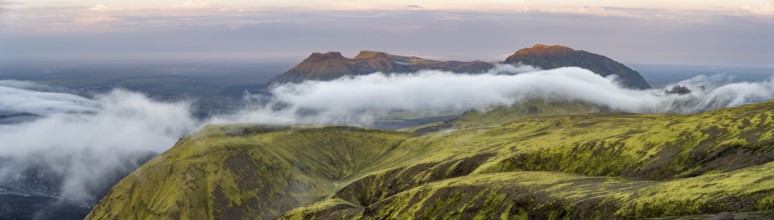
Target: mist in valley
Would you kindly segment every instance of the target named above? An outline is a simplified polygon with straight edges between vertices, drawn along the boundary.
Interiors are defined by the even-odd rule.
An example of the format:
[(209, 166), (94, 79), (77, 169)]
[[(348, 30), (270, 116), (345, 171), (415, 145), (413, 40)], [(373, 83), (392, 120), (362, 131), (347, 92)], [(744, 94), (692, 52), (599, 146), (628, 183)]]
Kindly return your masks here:
[[(428, 70), (413, 73), (385, 74), (381, 73), (343, 78), (331, 81), (308, 81), (303, 83), (279, 85), (263, 93), (243, 93), (238, 110), (197, 118), (195, 99), (161, 100), (150, 97), (145, 93), (118, 88), (91, 93), (27, 81), (0, 80), (0, 136), (3, 146), (0, 150), (0, 194), (8, 195), (45, 197), (47, 203), (75, 205), (87, 212), (114, 183), (154, 156), (173, 146), (177, 141), (206, 124), (249, 123), (284, 125), (313, 124), (328, 124), (379, 127), (379, 121), (392, 118), (397, 114), (428, 117), (473, 110), (486, 111), (495, 107), (516, 105), (533, 100), (556, 101), (578, 101), (604, 107), (616, 112), (686, 114), (765, 101), (774, 98), (774, 79), (750, 82), (741, 82), (728, 75), (699, 76), (667, 84), (664, 88), (641, 90), (627, 89), (619, 85), (615, 77), (605, 78), (584, 69), (572, 67), (544, 70), (528, 66), (500, 65), (484, 74), (465, 74)], [(665, 92), (676, 87), (687, 90), (680, 93)]]

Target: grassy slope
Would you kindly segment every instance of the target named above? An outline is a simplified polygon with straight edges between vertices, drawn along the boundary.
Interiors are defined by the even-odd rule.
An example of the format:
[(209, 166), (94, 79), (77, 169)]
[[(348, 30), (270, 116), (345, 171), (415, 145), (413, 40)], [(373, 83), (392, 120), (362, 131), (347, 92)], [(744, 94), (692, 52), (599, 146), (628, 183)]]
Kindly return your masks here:
[(123, 218), (128, 217), (137, 219), (200, 218), (207, 216), (211, 218), (222, 218), (252, 216), (264, 217), (277, 216), (283, 211), (318, 200), (333, 193), (339, 183), (372, 171), (371, 167), (378, 167), (381, 163), (389, 164), (402, 155), (399, 149), (392, 149), (408, 135), (400, 133), (341, 127), (296, 128), (292, 129), (269, 127), (227, 126), (209, 126), (182, 140), (173, 148), (148, 163), (117, 184), (89, 217), (99, 219)]
[(367, 218), (507, 216), (516, 217), (654, 217), (707, 214), (726, 211), (739, 212), (766, 211), (774, 207), (774, 160), (774, 104), (769, 102), (687, 116), (679, 115), (639, 115), (607, 113), (538, 117), (478, 127), (469, 122), (462, 130), (417, 135), (409, 133), (342, 127), (317, 127), (287, 128), (240, 125), (210, 126), (185, 139), (117, 184), (87, 218), (92, 219), (206, 217), (265, 218), (358, 217)]
[(596, 105), (575, 101), (563, 101), (559, 102), (553, 101), (550, 102), (538, 99), (526, 101), (506, 107), (497, 107), (483, 111), (474, 110), (463, 113), (460, 117), (449, 121), (433, 123), (419, 126), (401, 129), (403, 131), (418, 133), (436, 132), (437, 131), (453, 129), (455, 130), (473, 128), (494, 126), (517, 120), (528, 118), (563, 115), (602, 112), (607, 111), (607, 108), (600, 107)]

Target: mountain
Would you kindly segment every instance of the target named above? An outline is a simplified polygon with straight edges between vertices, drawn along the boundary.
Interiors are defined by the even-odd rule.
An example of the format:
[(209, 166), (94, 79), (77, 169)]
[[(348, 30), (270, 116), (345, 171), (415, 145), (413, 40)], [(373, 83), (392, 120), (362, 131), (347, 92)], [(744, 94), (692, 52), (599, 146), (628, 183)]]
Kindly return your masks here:
[[(464, 62), (460, 61), (436, 61), (413, 56), (404, 56), (394, 55), (383, 52), (366, 50), (361, 52), (352, 59), (344, 57), (338, 52), (314, 53), (304, 60), (286, 72), (274, 77), (267, 83), (268, 87), (285, 83), (298, 83), (308, 80), (330, 81), (344, 76), (365, 75), (376, 72), (391, 73), (409, 73), (425, 69), (443, 70), (458, 73), (482, 73), (494, 67), (494, 63), (479, 61)], [(562, 46), (548, 46), (539, 44), (532, 47), (519, 50), (507, 58), (503, 63), (510, 64), (522, 64), (535, 66), (544, 69), (551, 69), (572, 66), (588, 69), (602, 76), (618, 75), (624, 87), (639, 89), (646, 89), (651, 87), (640, 74), (624, 65), (606, 57), (580, 50), (576, 50)]]
[(320, 80), (324, 81), (336, 79), (348, 75), (367, 75), (375, 72), (394, 73), (407, 73), (414, 72), (425, 69), (431, 69), (448, 71), (462, 73), (482, 73), (492, 68), (493, 64), (481, 61), (471, 61), (467, 62), (455, 61), (438, 61), (421, 58), (413, 56), (399, 56), (377, 51), (367, 51), (362, 51), (355, 57), (351, 59), (343, 56), (338, 52), (314, 53), (304, 60), (286, 72), (271, 79), (268, 84), (269, 86), (277, 84), (288, 83), (298, 83), (308, 80)]
[[(576, 108), (598, 113), (563, 115), (557, 110), (528, 108), (514, 114), (516, 119), (493, 123), (488, 113), (469, 113), (464, 121), (447, 129), (419, 133), (337, 126), (312, 126), (290, 127), (255, 125), (210, 125), (179, 141), (174, 147), (148, 162), (115, 185), (91, 212), (86, 219), (334, 219), (467, 219), (480, 218), (595, 219), (672, 218), (680, 216), (692, 219), (715, 217), (736, 218), (762, 218), (774, 214), (774, 101), (689, 115), (673, 115), (612, 113), (578, 104)], [(546, 116), (524, 117), (518, 115), (547, 112)]]
[(522, 64), (535, 66), (544, 69), (552, 69), (562, 67), (581, 67), (589, 70), (604, 77), (614, 74), (618, 76), (624, 86), (629, 88), (640, 89), (647, 89), (651, 87), (644, 78), (637, 72), (622, 64), (604, 56), (580, 50), (576, 50), (563, 46), (558, 45), (550, 46), (538, 44), (530, 48), (526, 48), (519, 50), (505, 60), (504, 63), (509, 64)]

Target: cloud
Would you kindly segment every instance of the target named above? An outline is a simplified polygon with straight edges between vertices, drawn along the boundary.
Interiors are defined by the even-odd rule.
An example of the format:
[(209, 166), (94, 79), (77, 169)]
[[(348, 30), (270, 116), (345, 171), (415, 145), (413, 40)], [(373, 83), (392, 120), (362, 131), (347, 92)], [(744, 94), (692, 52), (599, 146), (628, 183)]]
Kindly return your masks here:
[(522, 73), (533, 72), (540, 71), (541, 69), (537, 67), (529, 65), (523, 65), (520, 61), (518, 65), (497, 64), (492, 70), (488, 72), (495, 74), (510, 74), (510, 75)]
[(90, 10), (103, 10), (108, 9), (108, 7), (102, 4), (94, 4), (96, 5), (92, 5), (89, 9)]
[[(116, 31), (124, 31), (178, 29), (192, 29), (204, 27), (228, 27), (241, 26), (269, 21), (285, 20), (292, 24), (318, 23), (321, 19), (331, 24), (361, 23), (356, 21), (347, 21), (354, 16), (368, 16), (372, 18), (386, 18), (385, 14), (409, 17), (392, 20), (415, 19), (419, 17), (429, 17), (440, 20), (451, 21), (460, 21), (471, 14), (489, 13), (495, 16), (519, 17), (532, 14), (563, 15), (576, 15), (592, 17), (618, 17), (641, 18), (652, 17), (653, 11), (634, 10), (588, 6), (556, 7), (516, 4), (512, 7), (493, 6), (485, 11), (473, 7), (428, 9), (418, 5), (408, 4), (397, 7), (371, 8), (371, 5), (342, 10), (338, 7), (328, 8), (324, 7), (316, 8), (295, 7), (291, 8), (249, 7), (237, 7), (214, 4), (208, 1), (187, 1), (182, 3), (152, 7), (133, 7), (104, 4), (97, 4), (78, 7), (30, 7), (17, 9), (14, 16), (7, 17), (3, 23), (12, 31), (52, 33), (65, 32), (93, 32), (100, 33)], [(375, 29), (379, 27), (391, 27), (384, 29), (391, 30), (406, 26), (426, 26), (415, 20), (409, 24), (380, 21), (381, 25), (372, 25), (366, 21), (362, 21), (364, 27)], [(364, 4), (359, 1), (345, 1), (357, 5)], [(416, 16), (424, 12), (425, 16)], [(511, 20), (508, 18), (500, 18), (504, 20)], [(418, 14), (404, 14), (413, 12)], [(300, 12), (305, 16), (299, 16)]]
[(610, 8), (600, 7), (581, 6), (577, 7), (525, 7), (519, 11), (528, 12), (553, 13), (556, 14), (569, 14), (590, 16), (599, 17), (618, 17), (641, 18), (646, 18), (650, 16), (648, 16), (635, 13), (637, 11)]
[(20, 123), (0, 124), (0, 185), (4, 186), (29, 180), (33, 174), (52, 182), (51, 192), (42, 192), (65, 200), (82, 202), (85, 206), (93, 205), (101, 192), (111, 186), (111, 178), (121, 178), (141, 164), (148, 156), (168, 149), (179, 139), (205, 124), (216, 123), (311, 124), (333, 124), (371, 126), (378, 120), (387, 118), (396, 113), (431, 116), (443, 112), (460, 112), (472, 109), (486, 110), (496, 106), (511, 105), (530, 100), (576, 100), (608, 107), (616, 111), (640, 113), (691, 113), (763, 101), (774, 98), (774, 81), (730, 83), (727, 77), (719, 76), (711, 77), (701, 76), (677, 83), (693, 91), (687, 95), (667, 94), (662, 90), (629, 90), (618, 85), (614, 77), (604, 78), (587, 70), (573, 67), (548, 70), (542, 70), (529, 66), (498, 65), (487, 73), (475, 75), (428, 70), (402, 74), (375, 74), (343, 78), (332, 81), (309, 81), (298, 84), (287, 84), (272, 89), (272, 96), (246, 95), (249, 106), (238, 113), (201, 120), (192, 118), (190, 102), (163, 102), (155, 101), (139, 93), (118, 89), (89, 98), (75, 95), (70, 91), (28, 82), (14, 81), (0, 81), (0, 113), (32, 112), (40, 116)]
[[(148, 9), (114, 10), (106, 4), (109, 9), (93, 11), (87, 7), (47, 9), (41, 8), (15, 9), (0, 22), (4, 34), (0, 36), (0, 42), (15, 42), (3, 46), (0, 57), (9, 60), (71, 59), (100, 60), (104, 59), (121, 60), (157, 59), (148, 56), (158, 56), (162, 59), (183, 59), (187, 57), (222, 57), (290, 62), (305, 58), (300, 56), (309, 52), (333, 50), (356, 53), (360, 48), (380, 48), (398, 53), (426, 53), (443, 54), (446, 59), (466, 60), (471, 59), (497, 60), (497, 55), (536, 43), (559, 44), (601, 53), (624, 62), (749, 66), (772, 66), (769, 54), (774, 45), (755, 43), (772, 35), (771, 22), (763, 18), (719, 15), (668, 13), (657, 10), (604, 9), (655, 17), (659, 19), (605, 19), (600, 17), (571, 14), (534, 11), (408, 10), (339, 11), (319, 9), (263, 9), (247, 8), (243, 10), (214, 7), (195, 9), (174, 9), (156, 10)], [(305, 36), (315, 36), (312, 40)]]
[(65, 93), (51, 92), (33, 91), (27, 89), (47, 89), (45, 87), (27, 82), (15, 81), (0, 81), (0, 112), (13, 113), (29, 113), (42, 116), (57, 113), (63, 114), (67, 113), (71, 114), (96, 112), (97, 108), (97, 104), (91, 100), (75, 95)]
[[(575, 100), (609, 107), (615, 111), (638, 113), (678, 113), (685, 114), (763, 101), (774, 98), (774, 84), (772, 80), (761, 82), (726, 83), (722, 78), (702, 76), (678, 83), (692, 90), (689, 95), (666, 94), (662, 89), (642, 90), (632, 90), (624, 88), (617, 84), (614, 77), (604, 78), (587, 70), (574, 67), (535, 71), (533, 67), (500, 65), (486, 74), (472, 75), (429, 70), (410, 74), (374, 74), (363, 76), (347, 77), (332, 81), (309, 81), (299, 84), (287, 84), (273, 88), (273, 98), (260, 108), (247, 110), (235, 116), (230, 116), (232, 120), (265, 123), (303, 124), (308, 123), (371, 125), (375, 119), (386, 117), (395, 112), (409, 112), (419, 114), (447, 111), (464, 111), (472, 109), (486, 110), (494, 106), (511, 105), (530, 100)], [(527, 73), (513, 74), (513, 72), (533, 71)]]
[(0, 111), (27, 112), (41, 115), (41, 118), (21, 123), (9, 124), (0, 124), (0, 166), (0, 185), (6, 185), (15, 182), (29, 180), (29, 172), (46, 174), (38, 177), (55, 183), (50, 196), (58, 196), (64, 199), (89, 204), (95, 203), (99, 192), (109, 186), (111, 177), (121, 177), (136, 167), (143, 157), (163, 151), (199, 126), (198, 122), (190, 115), (190, 103), (167, 103), (154, 101), (141, 94), (119, 89), (106, 94), (97, 95), (93, 100), (74, 95), (54, 92), (44, 92), (32, 90), (33, 84), (16, 82), (0, 81)]
[(25, 2), (17, 1), (4, 1), (0, 0), (0, 7), (4, 6), (17, 5), (23, 5), (24, 3)]
[(187, 8), (207, 8), (213, 6), (213, 5), (210, 1), (204, 2), (187, 1), (178, 5), (174, 5), (173, 7)]
[(0, 0), (0, 13), (5, 13), (6, 10), (11, 7), (14, 6), (22, 5), (23, 4), (22, 2), (6, 1)]
[(746, 6), (742, 7), (742, 13), (746, 15), (763, 16), (770, 16), (774, 15), (774, 6), (770, 5), (772, 3), (767, 1), (763, 6), (758, 7), (750, 6)]

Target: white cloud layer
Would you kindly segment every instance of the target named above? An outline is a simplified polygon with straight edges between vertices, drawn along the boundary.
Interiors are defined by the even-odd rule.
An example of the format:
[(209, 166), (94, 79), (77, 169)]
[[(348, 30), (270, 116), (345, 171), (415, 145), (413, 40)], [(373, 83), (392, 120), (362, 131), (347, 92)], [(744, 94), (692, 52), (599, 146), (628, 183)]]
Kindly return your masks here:
[(42, 89), (46, 89), (46, 87), (32, 83), (20, 81), (6, 81), (0, 81), (0, 112), (17, 113), (29, 113), (39, 115), (47, 115), (51, 113), (77, 113), (94, 112), (96, 109), (96, 103), (92, 100), (75, 95), (65, 93), (53, 92), (46, 92), (30, 90), (35, 88)]
[(190, 105), (186, 103), (165, 103), (153, 101), (141, 94), (120, 89), (98, 96), (92, 100), (73, 95), (62, 93), (41, 92), (19, 88), (19, 83), (0, 81), (0, 109), (6, 112), (26, 112), (41, 115), (42, 118), (26, 123), (0, 125), (0, 165), (0, 184), (17, 181), (26, 177), (24, 172), (34, 168), (54, 178), (62, 177), (60, 189), (56, 189), (62, 198), (88, 203), (95, 202), (95, 189), (116, 172), (138, 166), (135, 160), (152, 152), (160, 152), (171, 146), (179, 139), (198, 127), (197, 121), (190, 115)]
[(463, 111), (474, 109), (485, 110), (494, 106), (511, 105), (530, 100), (575, 100), (609, 107), (615, 111), (638, 113), (676, 113), (685, 114), (764, 101), (774, 98), (774, 81), (729, 83), (724, 77), (711, 77), (701, 76), (677, 83), (691, 90), (690, 95), (666, 94), (663, 89), (631, 90), (619, 86), (613, 78), (604, 78), (587, 70), (573, 67), (531, 72), (512, 75), (507, 73), (529, 71), (532, 67), (500, 65), (486, 74), (471, 75), (429, 70), (411, 74), (386, 75), (380, 74), (343, 78), (332, 81), (309, 81), (299, 84), (286, 84), (273, 89), (274, 98), (262, 107), (250, 109), (217, 121), (246, 121), (262, 123), (283, 123), (288, 124), (301, 123), (351, 124), (368, 126), (377, 118), (383, 118), (395, 112), (408, 112), (423, 115), (434, 112)]
[(749, 6), (749, 5), (742, 7), (742, 10), (744, 14), (752, 15), (765, 16), (770, 16), (774, 15), (774, 6), (771, 5), (771, 2), (766, 1), (765, 5), (757, 7), (753, 6)]
[(88, 203), (95, 202), (95, 190), (106, 176), (115, 175), (118, 171), (137, 166), (137, 159), (149, 152), (161, 152), (170, 147), (179, 139), (206, 123), (243, 123), (292, 124), (321, 123), (325, 124), (368, 125), (395, 112), (411, 113), (419, 115), (475, 109), (485, 110), (497, 105), (510, 105), (533, 99), (556, 100), (577, 100), (609, 107), (613, 110), (638, 113), (690, 113), (763, 101), (774, 98), (774, 81), (729, 83), (722, 77), (701, 76), (678, 83), (693, 91), (688, 95), (666, 94), (661, 89), (633, 90), (623, 88), (616, 83), (614, 78), (604, 78), (587, 70), (578, 68), (563, 68), (551, 70), (538, 70), (534, 67), (500, 65), (485, 74), (471, 75), (429, 70), (408, 74), (389, 75), (379, 74), (344, 78), (325, 82), (310, 81), (299, 84), (287, 84), (274, 88), (272, 97), (247, 95), (258, 104), (233, 115), (226, 115), (201, 121), (191, 117), (189, 102), (171, 103), (154, 101), (141, 94), (119, 89), (90, 99), (54, 91), (47, 87), (31, 83), (12, 81), (0, 81), (0, 109), (4, 112), (30, 112), (42, 116), (30, 122), (0, 125), (0, 160), (9, 160), (13, 163), (0, 163), (0, 183), (22, 179), (26, 168), (43, 166), (52, 176), (62, 176), (62, 185), (57, 190), (63, 198)]

